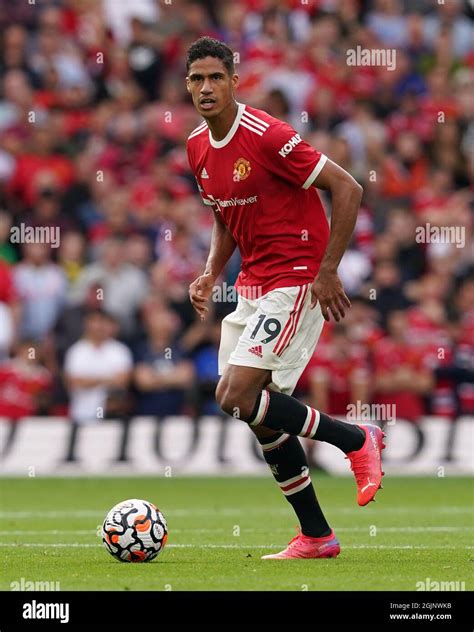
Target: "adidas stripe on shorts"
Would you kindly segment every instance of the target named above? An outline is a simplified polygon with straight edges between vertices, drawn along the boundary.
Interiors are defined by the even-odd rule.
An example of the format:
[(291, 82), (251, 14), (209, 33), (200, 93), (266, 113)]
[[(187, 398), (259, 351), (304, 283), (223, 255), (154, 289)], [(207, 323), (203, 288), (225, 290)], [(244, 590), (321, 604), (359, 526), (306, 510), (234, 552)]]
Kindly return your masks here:
[(314, 351), (324, 323), (319, 303), (311, 310), (311, 283), (303, 285), (275, 289), (254, 300), (247, 299), (239, 295), (236, 310), (222, 319), (221, 336), (218, 360), (220, 376), (228, 364), (272, 370), (272, 382), (268, 387), (286, 394), (291, 394)]

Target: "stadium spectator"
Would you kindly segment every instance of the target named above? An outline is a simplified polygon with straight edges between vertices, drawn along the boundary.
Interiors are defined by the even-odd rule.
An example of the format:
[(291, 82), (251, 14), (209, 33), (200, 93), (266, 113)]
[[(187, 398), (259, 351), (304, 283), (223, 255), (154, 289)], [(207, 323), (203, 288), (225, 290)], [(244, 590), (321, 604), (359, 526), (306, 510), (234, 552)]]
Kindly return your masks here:
[(3, 302), (0, 302), (0, 363), (8, 358), (14, 339), (14, 327), (13, 318), (11, 310), (7, 304)]
[(437, 12), (426, 17), (424, 33), (425, 39), (428, 44), (434, 40), (442, 28), (448, 28), (451, 35), (453, 53), (458, 57), (462, 58), (470, 52), (472, 52), (472, 27), (466, 15), (463, 15), (463, 3), (459, 0), (451, 0), (453, 1), (440, 4)]
[(112, 396), (121, 397), (125, 403), (125, 395), (130, 382), (133, 362), (130, 350), (122, 343), (115, 339), (118, 331), (117, 321), (104, 311), (97, 309), (88, 312), (84, 321), (84, 335), (66, 351), (64, 366), (65, 379), (70, 396), (70, 408), (69, 415), (74, 423), (90, 423), (109, 416), (108, 399)]
[(396, 247), (396, 260), (400, 273), (402, 282), (406, 282), (414, 280), (420, 277), (423, 273), (425, 269), (425, 253), (421, 244), (416, 242), (416, 218), (404, 207), (396, 207), (391, 210), (388, 215), (385, 233)]
[(133, 4), (122, 3), (118, 4), (113, 0), (103, 0), (102, 5), (106, 23), (113, 33), (115, 40), (122, 46), (129, 44), (133, 37), (133, 18), (139, 18), (144, 22), (153, 24), (157, 22), (160, 14), (156, 3), (152, 0), (134, 0)]
[(124, 243), (116, 237), (108, 237), (102, 245), (100, 261), (85, 266), (76, 283), (71, 296), (71, 301), (76, 304), (82, 303), (92, 285), (98, 286), (102, 291), (102, 296), (104, 308), (116, 317), (120, 325), (121, 334), (125, 337), (132, 337), (136, 330), (136, 312), (147, 295), (148, 281), (144, 272), (133, 265), (124, 262)]
[[(117, 318), (121, 337), (135, 353), (142, 341), (152, 351), (147, 334), (154, 312), (179, 316), (171, 345), (187, 349), (196, 368), (190, 381), (199, 392), (212, 392), (216, 332), (200, 330), (188, 298), (187, 285), (203, 266), (212, 227), (212, 215), (202, 206), (186, 159), (186, 137), (200, 122), (184, 88), (183, 54), (189, 44), (202, 34), (223, 37), (238, 51), (239, 99), (291, 122), (310, 142), (354, 175), (366, 189), (351, 247), (339, 268), (353, 305), (345, 318), (349, 353), (361, 344), (369, 353), (366, 365), (371, 382), (383, 380), (383, 349), (391, 356), (402, 319), (406, 325), (404, 336), (424, 371), (436, 371), (436, 385), (408, 396), (425, 410), (454, 418), (457, 410), (466, 411), (472, 389), (464, 379), (472, 336), (472, 180), (474, 175), (472, 73), (474, 58), (468, 11), (460, 0), (438, 3), (387, 0), (301, 3), (246, 0), (239, 3), (174, 0), (172, 5), (151, 0), (82, 2), (37, 0), (35, 4), (0, 1), (0, 351), (4, 359), (24, 336), (36, 340), (56, 385), (60, 382), (64, 356), (82, 335), (88, 311), (101, 306)], [(347, 51), (358, 46), (368, 49), (395, 48), (397, 55), (393, 71), (381, 66), (348, 66)], [(11, 227), (25, 226), (59, 228), (60, 246), (11, 243)], [(326, 326), (316, 363), (339, 354), (341, 336)], [(458, 228), (461, 241), (417, 239), (418, 229)], [(231, 290), (239, 264), (239, 252), (234, 253), (223, 278)], [(232, 299), (216, 302), (216, 324), (232, 306)], [(51, 410), (65, 399), (63, 391), (56, 389)], [(411, 364), (401, 357), (402, 375), (415, 371)], [(204, 398), (203, 411), (212, 410), (211, 399)], [(438, 346), (446, 350), (445, 358), (438, 358)]]
[(135, 385), (138, 392), (136, 414), (163, 417), (174, 415), (182, 414), (187, 391), (192, 387), (194, 375), (193, 365), (186, 357), (175, 341), (176, 335), (180, 326), (179, 319), (172, 311), (156, 311), (147, 315), (146, 322), (147, 340), (137, 354), (137, 362), (134, 372)]
[(407, 319), (404, 312), (392, 310), (387, 319), (387, 335), (375, 343), (373, 352), (374, 366), (374, 403), (378, 405), (384, 405), (389, 412), (393, 406), (396, 412), (396, 418), (414, 422), (418, 422), (425, 412), (423, 396), (430, 392), (433, 386), (433, 377), (421, 350), (414, 347), (407, 338)]
[(0, 210), (0, 260), (2, 260), (8, 264), (13, 264), (17, 262), (18, 256), (15, 248), (10, 240), (12, 223), (12, 218), (10, 214), (4, 210)]
[(383, 42), (388, 46), (401, 47), (406, 43), (407, 32), (406, 23), (406, 16), (402, 15), (402, 10), (401, 3), (396, 0), (376, 0), (374, 10), (370, 11), (367, 16), (367, 22), (368, 26), (378, 37)]
[(65, 231), (61, 235), (60, 245), (58, 255), (58, 262), (67, 278), (70, 287), (74, 286), (84, 266), (84, 260), (86, 243), (82, 233), (74, 231)]
[(395, 262), (391, 259), (383, 259), (376, 262), (373, 273), (373, 280), (367, 283), (367, 293), (369, 298), (374, 301), (375, 308), (379, 313), (382, 323), (385, 324), (388, 317), (393, 310), (406, 309), (410, 304), (401, 281), (400, 272)]
[(347, 335), (349, 336), (350, 341), (364, 348), (370, 353), (374, 345), (384, 334), (379, 322), (379, 316), (372, 301), (368, 300), (359, 294), (351, 298), (351, 309), (347, 316), (345, 322)]
[(332, 415), (345, 417), (348, 413), (350, 404), (365, 404), (369, 402), (370, 392), (368, 353), (366, 348), (351, 341), (345, 326), (337, 324), (332, 331), (330, 342), (323, 344), (310, 360), (299, 383), (300, 389), (307, 382), (310, 405), (318, 405)]
[(44, 227), (51, 227), (59, 231), (60, 236), (66, 234), (66, 232), (76, 228), (74, 220), (62, 212), (62, 204), (60, 192), (53, 186), (45, 186), (38, 189), (35, 203), (30, 212), (25, 215), (25, 224), (29, 226), (35, 227), (39, 226)]
[(13, 270), (14, 284), (22, 306), (21, 314), (20, 335), (39, 341), (43, 340), (53, 327), (60, 312), (65, 304), (67, 288), (67, 280), (61, 268), (51, 260), (52, 250), (48, 243), (24, 243), (23, 248), (23, 258)]
[[(20, 203), (30, 207), (34, 205), (41, 190), (45, 188), (53, 188), (63, 190), (72, 183), (74, 175), (71, 161), (56, 150), (56, 146), (59, 142), (58, 133), (51, 119), (39, 122), (36, 115), (36, 124), (30, 124), (31, 132), (31, 139), (27, 137), (27, 150), (17, 157), (15, 170), (7, 187), (7, 192), (11, 195), (16, 197)], [(31, 104), (32, 112), (36, 114), (34, 104)]]
[(0, 416), (15, 421), (27, 416), (32, 416), (46, 412), (49, 403), (48, 399), (51, 395), (52, 377), (48, 370), (42, 365), (39, 356), (39, 349), (33, 340), (23, 339), (15, 345), (12, 358), (0, 364)]
[(17, 333), (21, 314), (21, 305), (14, 285), (12, 269), (0, 257), (0, 299), (1, 319), (2, 327), (0, 327), (1, 331), (0, 355), (3, 357), (7, 356), (15, 339), (15, 334)]

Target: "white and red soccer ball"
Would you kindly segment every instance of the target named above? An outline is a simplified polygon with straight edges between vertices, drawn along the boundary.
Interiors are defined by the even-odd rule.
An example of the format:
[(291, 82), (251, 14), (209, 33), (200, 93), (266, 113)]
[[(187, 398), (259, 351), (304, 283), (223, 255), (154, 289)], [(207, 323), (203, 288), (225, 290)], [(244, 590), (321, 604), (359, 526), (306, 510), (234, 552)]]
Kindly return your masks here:
[(147, 562), (153, 560), (164, 549), (168, 535), (167, 524), (163, 515), (155, 505), (147, 501), (138, 499), (129, 499), (119, 503), (112, 508), (105, 518), (102, 528), (102, 540), (105, 547), (112, 556), (123, 562)]

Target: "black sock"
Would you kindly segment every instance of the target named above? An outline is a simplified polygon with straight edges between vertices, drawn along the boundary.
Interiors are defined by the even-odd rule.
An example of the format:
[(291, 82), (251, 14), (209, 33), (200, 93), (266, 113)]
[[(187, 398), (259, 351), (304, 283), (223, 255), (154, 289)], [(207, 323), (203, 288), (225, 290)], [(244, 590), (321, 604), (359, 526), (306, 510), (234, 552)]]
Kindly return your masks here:
[(365, 434), (357, 425), (337, 420), (323, 413), (320, 413), (320, 421), (314, 437), (315, 439), (329, 443), (337, 447), (346, 453), (360, 449), (363, 445), (365, 441)]
[(283, 431), (291, 435), (296, 435), (327, 442), (339, 448), (346, 453), (360, 449), (365, 442), (365, 434), (359, 427), (353, 424), (339, 421), (300, 402), (296, 399), (288, 395), (273, 391), (263, 390), (258, 397), (253, 411), (248, 423), (253, 426), (261, 425), (279, 431)]
[(309, 474), (305, 452), (297, 437), (278, 433), (271, 437), (259, 439), (263, 452), (264, 457), (287, 500), (292, 506), (299, 520), (303, 534), (312, 537), (322, 537), (330, 534), (331, 530), (324, 516), (317, 500)]

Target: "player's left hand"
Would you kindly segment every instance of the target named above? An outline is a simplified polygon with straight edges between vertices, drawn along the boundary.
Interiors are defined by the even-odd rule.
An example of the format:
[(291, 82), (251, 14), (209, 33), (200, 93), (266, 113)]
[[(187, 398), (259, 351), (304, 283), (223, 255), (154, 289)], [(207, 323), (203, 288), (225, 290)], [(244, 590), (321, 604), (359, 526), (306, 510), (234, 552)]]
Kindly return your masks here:
[(337, 272), (329, 272), (325, 270), (320, 270), (311, 287), (311, 310), (319, 302), (324, 319), (329, 322), (330, 318), (329, 311), (337, 323), (345, 316), (345, 307), (350, 308), (351, 304), (349, 299), (345, 293)]

